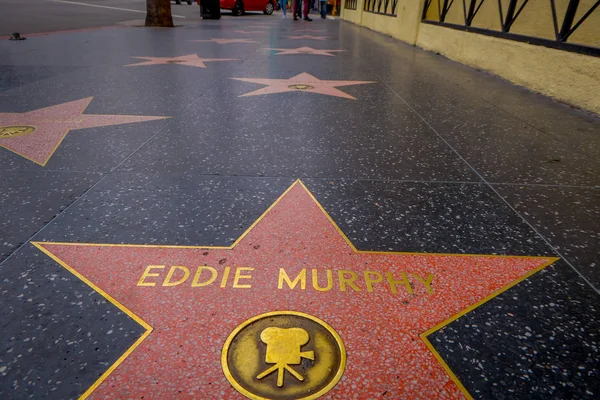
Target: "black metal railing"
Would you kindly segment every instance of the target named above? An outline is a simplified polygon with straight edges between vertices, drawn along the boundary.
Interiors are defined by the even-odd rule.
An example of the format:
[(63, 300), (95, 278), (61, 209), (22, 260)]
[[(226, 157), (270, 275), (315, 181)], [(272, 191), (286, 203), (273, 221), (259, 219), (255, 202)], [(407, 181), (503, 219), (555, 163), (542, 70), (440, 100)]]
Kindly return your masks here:
[(345, 9), (354, 10), (358, 9), (357, 8), (357, 0), (345, 0)]
[(396, 9), (398, 0), (365, 0), (364, 6), (363, 10), (368, 12), (385, 15), (392, 16), (396, 16)]
[[(508, 5), (504, 7), (502, 0), (497, 0), (497, 9), (500, 25), (500, 30), (489, 29), (472, 26), (474, 20), (485, 1), (496, 2), (496, 0), (466, 0), (459, 1), (451, 0), (425, 0), (425, 4), (422, 17), (424, 23), (434, 24), (488, 35), (526, 42), (533, 44), (562, 49), (590, 55), (600, 56), (600, 33), (598, 33), (598, 43), (584, 44), (573, 43), (569, 41), (574, 32), (594, 13), (600, 13), (600, 0), (596, 0), (587, 10), (581, 9), (580, 0), (568, 0), (568, 4), (562, 13), (558, 14), (555, 0), (547, 0), (552, 11), (552, 17), (555, 39), (551, 39), (514, 33), (511, 29), (525, 7), (539, 7), (540, 1), (518, 0), (508, 0)], [(452, 7), (460, 7), (464, 18), (464, 23), (447, 22), (446, 19)], [(437, 10), (429, 8), (437, 2)], [(576, 19), (579, 10), (580, 16)]]

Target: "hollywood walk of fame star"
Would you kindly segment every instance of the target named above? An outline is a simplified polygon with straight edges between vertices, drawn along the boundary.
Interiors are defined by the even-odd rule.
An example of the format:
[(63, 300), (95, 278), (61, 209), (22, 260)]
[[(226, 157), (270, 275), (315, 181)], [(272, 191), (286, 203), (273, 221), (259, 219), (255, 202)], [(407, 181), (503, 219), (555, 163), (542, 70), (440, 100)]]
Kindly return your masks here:
[(325, 32), (325, 30), (319, 29), (299, 29), (297, 30), (292, 31), (294, 32)]
[(331, 52), (343, 52), (346, 50), (332, 50), (318, 49), (314, 49), (310, 47), (300, 47), (298, 48), (267, 48), (267, 50), (271, 50), (278, 51), (275, 55), (285, 55), (300, 54), (313, 55), (334, 56)]
[(205, 62), (230, 61), (239, 61), (239, 59), (221, 58), (201, 58), (195, 54), (190, 54), (182, 56), (174, 57), (132, 57), (148, 61), (138, 62), (140, 63), (130, 64), (126, 65), (126, 67), (136, 66), (140, 66), (168, 64), (184, 65), (187, 66), (203, 68), (207, 68)]
[[(191, 398), (218, 399), (238, 397), (221, 370), (221, 349), (228, 335), (242, 322), (256, 315), (275, 310), (292, 310), (310, 314), (332, 325), (344, 342), (347, 354), (347, 368), (342, 379), (331, 393), (332, 398), (379, 398), (384, 387), (389, 398), (458, 399), (470, 395), (429, 342), (427, 336), (555, 261), (552, 257), (496, 256), (358, 251), (302, 184), (297, 181), (231, 246), (219, 247), (61, 243), (33, 243), (42, 251), (78, 277), (145, 328), (145, 333), (81, 396), (99, 398), (172, 398), (175, 392)], [(282, 269), (289, 280), (284, 283)], [(290, 280), (299, 277), (295, 285)]]
[(257, 41), (252, 40), (248, 39), (244, 39), (238, 38), (234, 39), (214, 38), (213, 38), (209, 40), (191, 40), (189, 41), (196, 42), (212, 42), (218, 44), (223, 44), (242, 43), (257, 43)]
[(290, 36), (285, 36), (289, 39), (296, 40), (306, 39), (313, 40), (327, 40), (328, 38), (328, 36), (323, 36), (303, 35), (292, 35)]
[(345, 86), (375, 83), (371, 81), (349, 81), (327, 80), (321, 80), (307, 73), (302, 73), (288, 79), (266, 79), (244, 78), (231, 78), (231, 79), (264, 85), (267, 85), (267, 87), (243, 94), (239, 97), (298, 91), (308, 92), (339, 97), (356, 100), (356, 98), (336, 88), (340, 86)]
[(42, 166), (46, 164), (70, 130), (116, 125), (170, 118), (161, 116), (106, 115), (82, 114), (91, 101), (92, 97), (82, 99), (22, 113), (0, 113), (0, 146)]

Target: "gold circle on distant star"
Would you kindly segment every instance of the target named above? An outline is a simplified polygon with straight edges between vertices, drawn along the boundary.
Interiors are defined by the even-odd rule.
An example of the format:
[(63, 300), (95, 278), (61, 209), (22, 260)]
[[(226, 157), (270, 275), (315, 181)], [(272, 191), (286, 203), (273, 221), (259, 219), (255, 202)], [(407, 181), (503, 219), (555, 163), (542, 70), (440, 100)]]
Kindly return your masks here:
[(322, 320), (305, 313), (290, 311), (278, 311), (259, 315), (245, 321), (230, 333), (223, 347), (221, 361), (224, 374), (233, 387), (243, 395), (253, 400), (308, 400), (317, 399), (332, 389), (341, 378), (345, 369), (346, 359), (345, 348), (341, 338), (333, 328)]
[(0, 139), (16, 137), (23, 136), (34, 132), (36, 129), (36, 127), (23, 125), (24, 126), (0, 126)]
[(307, 90), (314, 89), (314, 87), (306, 84), (295, 84), (289, 86), (290, 89), (301, 90)]

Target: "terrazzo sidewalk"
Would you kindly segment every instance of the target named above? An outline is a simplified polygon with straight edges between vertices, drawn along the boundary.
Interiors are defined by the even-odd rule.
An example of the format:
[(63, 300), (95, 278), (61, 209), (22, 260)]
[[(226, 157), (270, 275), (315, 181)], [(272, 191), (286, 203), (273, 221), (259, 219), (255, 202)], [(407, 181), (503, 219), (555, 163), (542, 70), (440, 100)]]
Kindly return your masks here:
[[(600, 119), (428, 52), (339, 20), (297, 21), (258, 14), (167, 29), (117, 27), (34, 36), (22, 42), (0, 41), (0, 259), (1, 295), (0, 398), (157, 398), (238, 399), (247, 397), (351, 399), (558, 398), (597, 399), (600, 395)], [(324, 322), (343, 351), (331, 359), (339, 368), (323, 366), (328, 354), (322, 334), (307, 330), (308, 340), (298, 345), (305, 357), (278, 375), (259, 374), (272, 366), (273, 348), (257, 335), (251, 367), (229, 370), (244, 363), (226, 353), (232, 339), (252, 317), (287, 310)]]

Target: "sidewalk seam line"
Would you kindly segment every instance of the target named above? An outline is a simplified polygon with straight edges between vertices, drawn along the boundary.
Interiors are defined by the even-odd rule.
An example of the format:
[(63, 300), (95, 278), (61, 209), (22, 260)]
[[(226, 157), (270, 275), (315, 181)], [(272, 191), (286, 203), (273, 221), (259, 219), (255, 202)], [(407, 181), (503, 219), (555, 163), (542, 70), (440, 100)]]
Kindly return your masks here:
[(541, 238), (555, 253), (557, 255), (572, 269), (579, 275), (581, 279), (591, 287), (596, 293), (600, 295), (600, 289), (597, 288), (554, 247), (544, 235), (543, 235), (519, 212), (485, 179), (483, 175), (476, 170), (439, 132), (416, 110), (394, 89), (386, 82), (382, 81), (380, 76), (376, 74), (379, 80), (411, 109), (452, 151), (481, 179), (483, 183), (487, 185), (507, 206)]

